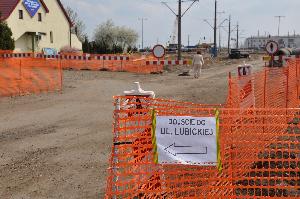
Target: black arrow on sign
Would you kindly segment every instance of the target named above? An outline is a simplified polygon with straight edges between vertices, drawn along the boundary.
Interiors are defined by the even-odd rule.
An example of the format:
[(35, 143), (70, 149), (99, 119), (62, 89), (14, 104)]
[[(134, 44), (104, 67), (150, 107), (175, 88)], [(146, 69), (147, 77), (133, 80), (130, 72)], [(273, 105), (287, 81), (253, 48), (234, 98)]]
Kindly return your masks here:
[[(175, 143), (173, 144), (172, 144), (164, 149), (164, 151), (166, 151), (168, 153), (172, 154), (173, 156), (182, 155), (204, 155), (208, 154), (208, 147), (204, 147), (202, 148), (206, 151), (202, 152), (177, 152), (181, 147), (181, 149), (184, 148), (196, 148), (192, 146), (182, 146), (176, 145), (176, 143)], [(170, 150), (171, 149), (173, 150)]]

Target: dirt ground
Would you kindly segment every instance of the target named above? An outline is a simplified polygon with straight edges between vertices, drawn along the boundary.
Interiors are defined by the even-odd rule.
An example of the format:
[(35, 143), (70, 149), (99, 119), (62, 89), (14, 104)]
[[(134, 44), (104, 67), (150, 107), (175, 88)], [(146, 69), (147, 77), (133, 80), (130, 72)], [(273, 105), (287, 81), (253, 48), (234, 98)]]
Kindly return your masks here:
[[(181, 68), (159, 75), (146, 75), (127, 73), (95, 72), (87, 71), (64, 71), (64, 89), (62, 93), (54, 93), (11, 98), (0, 98), (0, 199), (29, 199), (62, 198), (70, 199), (77, 198), (103, 198), (106, 186), (106, 173), (112, 140), (112, 96), (120, 94), (125, 90), (132, 90), (134, 81), (139, 81), (144, 89), (155, 91), (157, 97), (202, 103), (210, 103), (217, 104), (225, 102), (227, 94), (227, 77), (229, 72), (235, 70), (236, 64), (215, 66), (209, 69), (205, 69), (199, 80), (192, 77), (178, 77), (179, 72), (185, 70)], [(251, 62), (257, 71), (262, 68), (263, 63), (258, 59)]]

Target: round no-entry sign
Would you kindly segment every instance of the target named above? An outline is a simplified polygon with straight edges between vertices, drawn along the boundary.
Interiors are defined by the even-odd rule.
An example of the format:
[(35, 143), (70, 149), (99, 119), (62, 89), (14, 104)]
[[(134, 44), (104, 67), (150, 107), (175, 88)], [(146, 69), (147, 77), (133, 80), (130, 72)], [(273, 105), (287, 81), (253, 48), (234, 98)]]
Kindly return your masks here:
[(154, 46), (152, 51), (153, 53), (153, 55), (154, 57), (160, 59), (158, 58), (163, 58), (165, 55), (165, 48), (161, 45), (158, 45)]
[(278, 52), (279, 48), (279, 46), (277, 42), (273, 41), (269, 41), (266, 45), (266, 51), (267, 51), (269, 55), (273, 55)]

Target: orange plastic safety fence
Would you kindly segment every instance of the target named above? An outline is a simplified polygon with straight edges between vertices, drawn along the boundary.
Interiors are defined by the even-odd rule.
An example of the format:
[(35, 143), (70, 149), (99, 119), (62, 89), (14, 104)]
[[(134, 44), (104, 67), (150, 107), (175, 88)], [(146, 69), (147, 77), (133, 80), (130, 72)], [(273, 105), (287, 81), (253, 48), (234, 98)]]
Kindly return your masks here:
[(62, 71), (58, 60), (44, 60), (32, 59), (28, 58), (24, 59), (20, 58), (21, 59), (0, 59), (0, 96), (13, 96), (24, 95), (33, 93), (37, 93), (53, 91), (60, 91), (62, 88)]
[(13, 50), (0, 50), (0, 54), (13, 53)]
[(136, 55), (132, 56), (112, 54), (93, 54), (71, 53), (63, 53), (59, 55), (51, 57), (45, 57), (41, 54), (25, 53), (7, 53), (7, 54), (3, 52), (3, 54), (0, 53), (0, 58), (25, 58), (34, 59), (41, 60), (41, 58), (47, 58), (47, 60), (56, 59), (60, 60), (61, 65), (62, 69), (71, 70), (83, 70), (102, 71), (125, 72), (142, 73), (146, 74), (155, 73), (159, 73), (163, 72), (163, 66), (155, 65), (147, 65), (146, 61), (150, 60), (149, 58), (138, 56)]
[(157, 115), (209, 117), (214, 116), (216, 108), (211, 105), (202, 105), (157, 99), (151, 99), (139, 97), (128, 98), (116, 97), (114, 116), (113, 146), (107, 183), (106, 198), (210, 198), (260, 198), (264, 197), (281, 198), (300, 198), (300, 163), (299, 159), (300, 153), (300, 109), (249, 109), (243, 112), (239, 109), (226, 109), (216, 106), (220, 114), (220, 134), (221, 160), (223, 168), (221, 172), (216, 167), (208, 166), (168, 165), (154, 164), (154, 147), (152, 141), (152, 126), (151, 109), (155, 109)]
[(124, 72), (143, 73), (147, 74), (154, 73), (158, 73), (163, 71), (163, 67), (162, 66), (150, 65), (146, 65), (146, 61), (142, 60), (128, 60), (130, 61), (122, 60), (72, 60), (62, 59), (61, 61), (63, 69), (83, 70), (104, 71)]
[(299, 94), (300, 60), (292, 60), (288, 62), (287, 67), (281, 68), (269, 68), (251, 75), (243, 77), (229, 77), (229, 87), (227, 105), (228, 108), (249, 108), (253, 107), (260, 108), (291, 108), (298, 107), (299, 99)]
[(1, 60), (3, 58), (34, 58), (34, 53), (30, 52), (14, 52), (7, 50), (9, 51), (0, 51), (0, 56)]

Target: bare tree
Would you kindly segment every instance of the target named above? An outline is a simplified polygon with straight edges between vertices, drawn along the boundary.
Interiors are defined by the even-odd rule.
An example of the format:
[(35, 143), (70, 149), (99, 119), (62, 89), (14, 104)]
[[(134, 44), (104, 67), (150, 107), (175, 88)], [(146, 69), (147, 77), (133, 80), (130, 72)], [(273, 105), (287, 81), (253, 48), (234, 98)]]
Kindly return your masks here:
[(86, 31), (86, 26), (84, 22), (82, 21), (78, 15), (78, 13), (71, 8), (67, 6), (66, 11), (70, 19), (73, 24), (72, 30), (71, 30), (73, 34), (76, 34), (78, 38), (81, 42), (84, 42), (86, 36), (85, 29)]

